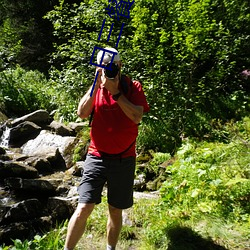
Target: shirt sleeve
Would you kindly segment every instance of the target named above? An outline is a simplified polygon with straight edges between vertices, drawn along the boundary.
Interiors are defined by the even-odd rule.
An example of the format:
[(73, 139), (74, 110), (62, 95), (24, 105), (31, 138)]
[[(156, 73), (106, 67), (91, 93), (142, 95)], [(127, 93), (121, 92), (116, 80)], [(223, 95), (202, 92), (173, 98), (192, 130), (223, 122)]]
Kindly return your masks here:
[(133, 81), (131, 92), (131, 98), (129, 98), (131, 102), (135, 105), (139, 106), (143, 106), (144, 110), (144, 112), (148, 112), (150, 109), (149, 105), (148, 104), (143, 90), (140, 82), (136, 81)]

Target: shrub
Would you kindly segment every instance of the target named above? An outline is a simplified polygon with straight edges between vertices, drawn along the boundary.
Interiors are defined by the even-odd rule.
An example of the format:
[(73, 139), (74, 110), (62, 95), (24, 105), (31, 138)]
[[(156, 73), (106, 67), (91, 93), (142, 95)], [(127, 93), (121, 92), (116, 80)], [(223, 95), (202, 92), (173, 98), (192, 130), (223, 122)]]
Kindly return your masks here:
[(47, 80), (43, 74), (37, 71), (27, 71), (20, 67), (15, 68), (17, 69), (10, 69), (0, 72), (0, 82), (1, 86), (0, 91), (0, 99), (3, 103), (6, 115), (22, 115), (34, 111), (38, 109), (45, 109), (49, 111), (53, 110), (57, 106), (50, 101), (53, 99), (53, 94), (48, 84)]
[(238, 220), (242, 220), (245, 215), (249, 213), (250, 208), (247, 202), (250, 190), (249, 171), (249, 164), (250, 160), (249, 149), (249, 142), (241, 139), (235, 139), (228, 144), (203, 142), (198, 144), (186, 141), (177, 154), (178, 160), (168, 169), (172, 172), (172, 176), (163, 184), (161, 191), (163, 200), (167, 203), (169, 207), (181, 207), (188, 213), (192, 213), (191, 211), (201, 212), (207, 214), (216, 214), (228, 219)]

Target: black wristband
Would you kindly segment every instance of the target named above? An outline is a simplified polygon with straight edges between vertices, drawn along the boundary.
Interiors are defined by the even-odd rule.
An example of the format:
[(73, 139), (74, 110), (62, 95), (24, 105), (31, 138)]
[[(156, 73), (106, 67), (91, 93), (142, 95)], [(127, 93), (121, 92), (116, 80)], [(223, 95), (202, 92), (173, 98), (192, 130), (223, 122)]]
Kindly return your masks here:
[(115, 101), (117, 101), (122, 94), (120, 91), (119, 93), (118, 93), (114, 95), (112, 95), (112, 99)]

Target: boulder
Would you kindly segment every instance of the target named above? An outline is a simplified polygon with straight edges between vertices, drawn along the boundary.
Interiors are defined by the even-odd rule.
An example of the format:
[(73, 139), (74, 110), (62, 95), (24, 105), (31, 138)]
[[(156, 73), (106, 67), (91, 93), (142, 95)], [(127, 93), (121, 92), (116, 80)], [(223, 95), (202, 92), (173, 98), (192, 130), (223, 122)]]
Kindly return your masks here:
[(0, 224), (4, 224), (16, 222), (26, 221), (30, 219), (31, 218), (36, 218), (41, 216), (43, 211), (41, 202), (39, 200), (35, 199), (28, 199), (15, 204), (16, 205), (12, 205), (4, 216), (3, 216), (1, 221)]
[(60, 221), (65, 220), (70, 218), (74, 211), (76, 203), (77, 203), (77, 199), (72, 199), (60, 197), (49, 197), (47, 205), (48, 210), (53, 218), (55, 219), (53, 220)]
[(21, 123), (25, 122), (27, 121), (32, 122), (38, 125), (43, 127), (43, 126), (47, 125), (51, 122), (51, 118), (49, 114), (46, 110), (38, 110), (36, 111), (21, 117), (13, 120), (11, 123), (12, 127), (14, 127)]
[(12, 147), (19, 147), (21, 146), (28, 141), (35, 138), (40, 132), (41, 131), (41, 127), (37, 126), (35, 123), (27, 121), (21, 123), (16, 126), (12, 128), (11, 128), (9, 136), (9, 146)]
[(137, 175), (134, 181), (134, 189), (138, 191), (145, 190), (146, 184), (147, 184), (146, 182), (146, 178), (144, 174), (140, 174), (138, 175)]
[(68, 126), (71, 130), (75, 131), (76, 134), (80, 132), (84, 127), (88, 127), (88, 122), (70, 122), (68, 125)]
[(73, 165), (72, 161), (73, 157), (73, 151), (78, 138), (70, 136), (65, 136), (63, 137), (59, 135), (57, 135), (45, 130), (42, 130), (38, 136), (33, 140), (28, 141), (28, 142), (21, 147), (22, 153), (23, 153), (30, 156), (39, 156), (48, 154), (48, 152), (56, 152), (58, 149), (62, 156), (65, 161), (67, 168), (71, 167)]
[(38, 171), (34, 168), (27, 165), (22, 162), (7, 161), (7, 162), (0, 161), (0, 179), (4, 179), (10, 177), (32, 178), (34, 178), (38, 177)]
[(76, 176), (81, 177), (84, 169), (84, 161), (79, 161), (75, 163), (75, 165), (65, 171), (65, 175), (74, 176)]
[(49, 231), (53, 228), (54, 225), (55, 227), (55, 222), (54, 224), (52, 218), (49, 214), (48, 216), (43, 216), (35, 219), (31, 221), (32, 225), (32, 227), (37, 235), (37, 232), (41, 232), (41, 230), (44, 235), (44, 232)]
[(52, 121), (50, 125), (49, 126), (53, 132), (54, 131), (57, 135), (66, 136), (70, 136), (75, 135), (74, 130), (73, 130), (65, 125), (61, 123), (56, 121)]
[(5, 180), (5, 185), (7, 185), (11, 190), (20, 191), (24, 191), (24, 196), (33, 195), (37, 197), (42, 195), (51, 196), (55, 195), (57, 186), (61, 183), (57, 180), (50, 180), (32, 179), (12, 178), (8, 178), (6, 179)]
[(30, 157), (25, 160), (25, 162), (36, 169), (37, 169), (38, 173), (43, 175), (44, 174), (52, 173), (53, 171), (53, 169), (48, 159), (34, 156), (35, 157)]
[(13, 243), (12, 239), (18, 239), (23, 240), (31, 237), (34, 232), (32, 229), (31, 225), (27, 222), (16, 222), (6, 225), (0, 226), (0, 242), (2, 242), (8, 245), (13, 244)]
[[(11, 239), (31, 240), (35, 234), (49, 230), (59, 222), (69, 218), (77, 205), (78, 197), (76, 185), (80, 180), (83, 162), (78, 162), (78, 164), (73, 164), (73, 154), (76, 146), (82, 138), (74, 136), (88, 124), (84, 123), (75, 123), (66, 126), (57, 122), (52, 122), (51, 117), (45, 110), (39, 110), (32, 113), (14, 120), (9, 119), (4, 125), (0, 125), (0, 233), (0, 243), (11, 244)], [(8, 142), (8, 144), (2, 144), (2, 142)]]

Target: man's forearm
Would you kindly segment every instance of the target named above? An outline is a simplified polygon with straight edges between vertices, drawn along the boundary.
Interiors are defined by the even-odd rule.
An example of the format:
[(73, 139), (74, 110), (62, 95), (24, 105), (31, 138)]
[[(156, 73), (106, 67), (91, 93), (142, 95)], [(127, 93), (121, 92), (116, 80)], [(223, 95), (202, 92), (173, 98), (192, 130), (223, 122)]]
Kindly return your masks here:
[(143, 108), (144, 107), (135, 105), (128, 100), (124, 95), (121, 95), (118, 100), (117, 102), (120, 107), (123, 111), (131, 120), (137, 124), (139, 124), (142, 118), (143, 114)]
[(92, 90), (92, 86), (91, 86), (87, 93), (82, 97), (79, 103), (77, 111), (77, 115), (81, 118), (84, 119), (88, 117), (92, 111), (94, 104), (96, 94), (97, 90), (97, 88), (95, 88), (93, 93), (91, 97), (90, 94)]

